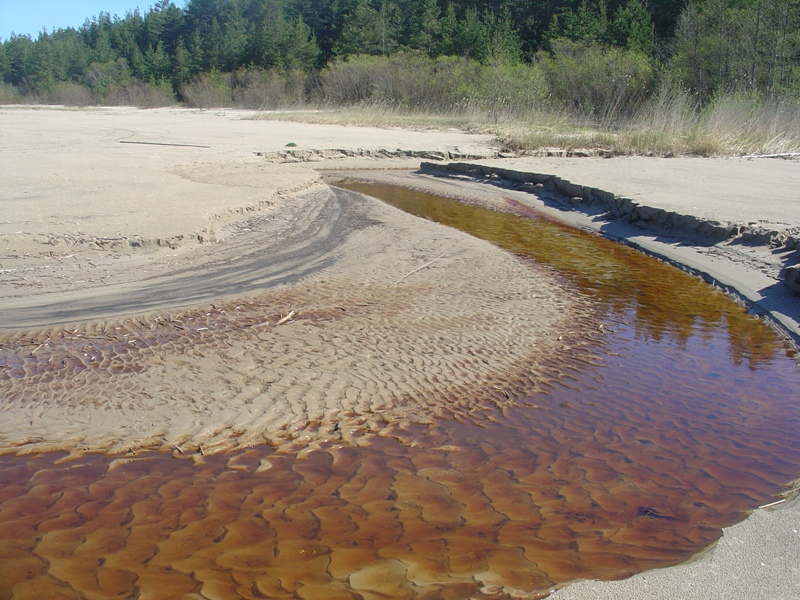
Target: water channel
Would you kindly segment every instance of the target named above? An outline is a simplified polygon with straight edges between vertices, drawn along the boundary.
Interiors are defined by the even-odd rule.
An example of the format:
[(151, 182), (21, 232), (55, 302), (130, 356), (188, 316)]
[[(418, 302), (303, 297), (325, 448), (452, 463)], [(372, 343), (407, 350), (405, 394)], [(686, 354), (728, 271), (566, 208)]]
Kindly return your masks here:
[(575, 339), (535, 382), (520, 372), (503, 392), (456, 399), (451, 415), (381, 436), (365, 436), (350, 446), (328, 441), (310, 451), (287, 451), (266, 446), (207, 457), (199, 464), (156, 453), (124, 458), (90, 455), (62, 463), (59, 453), (30, 458), (0, 457), (0, 597), (98, 598), (103, 597), (198, 598), (504, 598), (520, 591), (545, 593), (554, 586), (578, 578), (617, 579), (650, 568), (678, 564), (710, 544), (750, 509), (770, 501), (798, 476), (800, 411), (794, 390), (800, 389), (800, 373), (793, 352), (773, 330), (722, 293), (679, 270), (610, 241), (547, 220), (519, 217), (390, 186), (348, 182), (342, 186), (374, 196), (413, 214), (458, 228), (554, 270), (572, 293), (590, 299), (601, 316), (601, 330), (589, 340)]

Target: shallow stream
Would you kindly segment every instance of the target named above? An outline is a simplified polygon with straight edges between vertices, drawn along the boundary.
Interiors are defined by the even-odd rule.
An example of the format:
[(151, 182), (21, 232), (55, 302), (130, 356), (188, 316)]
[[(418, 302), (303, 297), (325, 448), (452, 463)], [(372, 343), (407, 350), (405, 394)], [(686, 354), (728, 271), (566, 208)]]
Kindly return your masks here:
[(353, 445), (338, 444), (334, 438), (309, 451), (285, 451), (264, 446), (233, 454), (207, 456), (201, 465), (156, 453), (124, 458), (92, 455), (62, 463), (54, 453), (34, 458), (0, 457), (0, 597), (299, 598), (503, 598), (517, 590), (538, 593), (575, 578), (619, 579), (643, 570), (680, 563), (718, 538), (722, 528), (741, 520), (750, 509), (773, 500), (798, 475), (800, 412), (796, 396), (800, 375), (792, 350), (766, 325), (724, 294), (679, 270), (610, 241), (542, 219), (514, 216), (390, 186), (350, 183), (345, 187), (374, 196), (419, 216), (459, 228), (554, 270), (572, 293), (591, 299), (600, 323), (591, 338), (573, 339), (535, 380), (515, 373), (505, 389), (454, 400), (453, 410), (432, 424), (410, 426), (386, 436), (363, 436)]

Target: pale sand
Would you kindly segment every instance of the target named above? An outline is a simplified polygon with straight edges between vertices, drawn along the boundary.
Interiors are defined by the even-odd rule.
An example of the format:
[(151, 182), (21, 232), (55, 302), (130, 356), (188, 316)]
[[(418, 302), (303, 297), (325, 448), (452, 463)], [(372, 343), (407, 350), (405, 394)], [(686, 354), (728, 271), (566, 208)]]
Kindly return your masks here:
[(715, 546), (692, 563), (672, 568), (643, 573), (623, 581), (602, 583), (589, 581), (572, 584), (549, 597), (558, 600), (617, 600), (621, 599), (684, 600), (744, 599), (753, 600), (795, 600), (800, 597), (800, 567), (797, 560), (800, 555), (800, 503), (796, 498), (792, 505), (776, 509), (757, 510), (745, 521), (724, 530), (724, 535)]
[[(0, 112), (3, 127), (2, 222), (2, 327), (30, 330), (7, 339), (4, 350), (10, 376), (0, 382), (6, 401), (0, 433), (0, 451), (29, 453), (50, 449), (117, 451), (147, 446), (211, 451), (294, 438), (312, 421), (364, 423), (380, 412), (383, 422), (430, 418), (460, 386), (487, 386), (502, 380), (503, 373), (533, 370), (555, 350), (580, 309), (548, 273), (535, 270), (489, 244), (348, 192), (332, 192), (309, 167), (268, 164), (254, 152), (275, 147), (275, 140), (349, 148), (386, 147), (387, 132), (243, 120), (243, 114), (188, 111), (6, 109)], [(437, 132), (427, 141), (439, 149), (467, 146), (482, 138)], [(391, 147), (420, 148), (424, 135), (391, 131)], [(177, 144), (203, 142), (212, 147), (120, 144), (120, 139)], [(231, 317), (238, 310), (264, 313), (240, 328)]]
[[(445, 410), (442, 377), (457, 385), (493, 384), (499, 374), (556, 349), (558, 335), (588, 317), (586, 308), (573, 304), (546, 273), (535, 273), (491, 246), (370, 202), (337, 204), (313, 169), (266, 162), (254, 152), (276, 152), (291, 142), (308, 149), (348, 148), (430, 150), (491, 155), (488, 137), (453, 133), (427, 133), (242, 120), (247, 114), (225, 111), (102, 109), (80, 111), (0, 107), (0, 207), (0, 328), (40, 327), (26, 353), (58, 352), (57, 333), (66, 339), (90, 332), (113, 336), (115, 331), (156, 331), (165, 323), (147, 314), (192, 315), (189, 306), (201, 304), (207, 312), (237, 309), (238, 303), (210, 304), (230, 282), (215, 288), (211, 276), (271, 238), (290, 274), (255, 270), (251, 279), (237, 277), (230, 295), (263, 299), (269, 324), (232, 333), (199, 326), (164, 349), (124, 353), (132, 371), (115, 377), (126, 384), (112, 391), (100, 386), (102, 369), (91, 366), (65, 386), (42, 379), (38, 404), (12, 403), (0, 425), (4, 449), (24, 452), (67, 444), (74, 448), (116, 448), (139, 445), (202, 444), (222, 448), (266, 438), (303, 436), (291, 428), (310, 419), (343, 418), (358, 426), (377, 428), (405, 416), (390, 412), (399, 398), (437, 391), (443, 393), (423, 409)], [(573, 181), (637, 198), (640, 203), (730, 221), (745, 220), (796, 228), (797, 163), (706, 160), (590, 160), (579, 162), (527, 159), (501, 163), (508, 168), (558, 174)], [(759, 515), (730, 530), (705, 562), (612, 584), (580, 584), (558, 593), (584, 597), (795, 598), (800, 577), (794, 564), (780, 559), (797, 555), (800, 510), (796, 507)], [(702, 250), (694, 257), (710, 269), (719, 256), (739, 267), (740, 287), (763, 288), (755, 277), (775, 275), (763, 248), (717, 248), (716, 254)], [(334, 163), (355, 168), (411, 168), (419, 162), (398, 159), (374, 161), (361, 158)], [(604, 228), (602, 217), (545, 206), (567, 221)], [(742, 580), (757, 580), (760, 562), (774, 566), (767, 586), (746, 586)], [(298, 239), (284, 249), (280, 243), (298, 223), (313, 243)], [(21, 383), (3, 380), (5, 397), (22, 397)], [(75, 328), (64, 324), (86, 320), (91, 313), (105, 318), (100, 324)], [(211, 148), (131, 144), (122, 141), (204, 145)], [(157, 295), (179, 279), (181, 293)], [(302, 320), (303, 313), (324, 315), (331, 321)], [(256, 290), (262, 280), (273, 289), (260, 297)], [(298, 312), (293, 322), (276, 323), (291, 310)], [(468, 352), (475, 346), (487, 350), (479, 359)], [(266, 262), (251, 251), (250, 266)], [(652, 241), (656, 236), (639, 231), (630, 234)], [(141, 325), (123, 318), (140, 312)], [(189, 377), (196, 384), (181, 386), (175, 380)], [(685, 204), (687, 189), (693, 190), (695, 202)], [(58, 401), (64, 398), (81, 402), (79, 407)], [(739, 573), (742, 582), (725, 576), (725, 572)], [(268, 385), (254, 384), (253, 371)], [(719, 586), (697, 589), (712, 579)], [(260, 431), (243, 427), (256, 420)]]
[[(575, 305), (544, 273), (538, 273), (483, 242), (416, 219), (374, 202), (358, 208), (373, 224), (349, 233), (320, 268), (302, 276), (294, 285), (193, 311), (172, 312), (168, 318), (139, 317), (139, 322), (109, 319), (98, 326), (39, 329), (25, 346), (17, 345), (16, 358), (23, 361), (40, 342), (36, 364), (50, 369), (40, 377), (32, 372), (2, 384), (9, 401), (0, 432), (3, 447), (29, 452), (55, 447), (121, 450), (146, 446), (223, 449), (267, 441), (276, 443), (303, 430), (311, 420), (332, 423), (377, 415), (396, 422), (407, 411), (418, 423), (429, 419), (460, 386), (495, 383), (507, 370), (536, 370), (536, 362), (558, 347)], [(262, 307), (245, 328), (204, 318), (207, 314), (248, 312), (256, 299)], [(82, 361), (81, 371), (70, 377), (58, 377), (58, 362), (64, 354)], [(118, 339), (121, 328), (123, 349), (112, 355), (94, 350), (106, 341)], [(425, 403), (417, 409), (395, 405), (403, 399)], [(144, 347), (150, 337), (166, 338), (153, 347)], [(292, 311), (295, 318), (280, 323)], [(124, 373), (113, 373), (122, 364)]]

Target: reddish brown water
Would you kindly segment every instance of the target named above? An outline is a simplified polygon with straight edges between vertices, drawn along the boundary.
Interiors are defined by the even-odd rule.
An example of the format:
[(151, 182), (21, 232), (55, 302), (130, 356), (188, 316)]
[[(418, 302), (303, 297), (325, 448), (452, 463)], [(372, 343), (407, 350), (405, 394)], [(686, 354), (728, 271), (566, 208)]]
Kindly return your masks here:
[(768, 501), (796, 476), (800, 460), (796, 439), (800, 418), (796, 397), (800, 376), (792, 355), (770, 329), (723, 295), (679, 271), (619, 245), (541, 220), (523, 219), (404, 191), (368, 188), (410, 211), (453, 225), (541, 261), (561, 273), (574, 293), (588, 295), (603, 314), (603, 331), (551, 361), (544, 380), (528, 381), (526, 373), (511, 373), (505, 389), (462, 391), (434, 425), (388, 426), (378, 435), (363, 435), (346, 447), (335, 438), (310, 451), (261, 447), (229, 455), (206, 456), (202, 465), (154, 453), (118, 461), (101, 455), (60, 463), (61, 455), (0, 459), (0, 597), (29, 598), (234, 598), (436, 598), (503, 597), (511, 590), (545, 591), (554, 584), (577, 578), (617, 579), (644, 569), (678, 563), (719, 537), (721, 528), (742, 519), (744, 511)]

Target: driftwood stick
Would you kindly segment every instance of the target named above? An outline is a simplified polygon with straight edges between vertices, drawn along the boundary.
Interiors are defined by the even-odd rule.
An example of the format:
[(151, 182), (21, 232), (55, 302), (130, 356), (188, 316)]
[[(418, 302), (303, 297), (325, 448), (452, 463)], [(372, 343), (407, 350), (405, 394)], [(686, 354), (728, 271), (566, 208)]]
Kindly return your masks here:
[(395, 282), (394, 282), (393, 286), (395, 286), (411, 275), (423, 269), (428, 267), (438, 260), (444, 256), (444, 253), (439, 255), (439, 256), (425, 264), (411, 271)]
[(747, 159), (750, 158), (776, 158), (787, 157), (800, 156), (800, 152), (786, 152), (784, 153), (762, 154), (756, 154), (743, 156), (741, 157)]
[(283, 324), (288, 321), (292, 319), (295, 315), (297, 313), (293, 310), (277, 322), (276, 326), (279, 325)]
[(153, 142), (124, 140), (120, 140), (120, 143), (127, 144), (150, 145), (163, 146), (184, 147), (207, 148), (211, 148), (211, 146), (194, 144), (180, 143)]
[(760, 506), (757, 508), (762, 509), (772, 507), (783, 503), (787, 501), (787, 497), (773, 502)]

